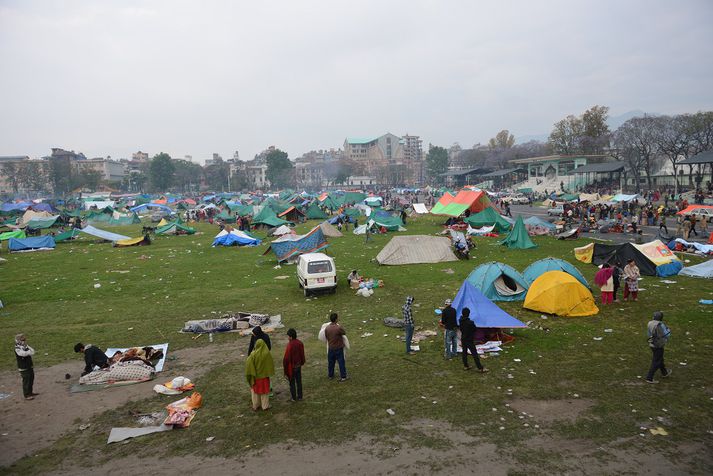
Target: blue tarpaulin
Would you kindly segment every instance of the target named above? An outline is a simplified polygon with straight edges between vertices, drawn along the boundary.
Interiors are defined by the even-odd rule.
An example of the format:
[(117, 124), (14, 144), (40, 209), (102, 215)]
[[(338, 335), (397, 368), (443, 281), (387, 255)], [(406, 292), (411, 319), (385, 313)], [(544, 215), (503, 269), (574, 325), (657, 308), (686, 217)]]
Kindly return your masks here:
[(82, 232), (105, 240), (114, 242), (116, 241), (130, 239), (130, 237), (110, 232), (104, 230), (98, 229), (90, 225), (89, 225), (81, 229)]
[(171, 208), (167, 206), (162, 204), (150, 203), (144, 203), (146, 204), (139, 205), (130, 209), (131, 212), (137, 213), (146, 209), (150, 207), (151, 208), (158, 208), (166, 211), (170, 213), (174, 213), (174, 212)]
[(483, 295), (480, 291), (467, 281), (464, 281), (461, 287), (453, 300), (452, 307), (457, 311), (458, 322), (460, 322), (462, 309), (466, 307), (470, 309), (470, 317), (475, 323), (477, 327), (484, 328), (523, 328), (527, 327), (524, 323), (515, 318), (504, 311)]
[(241, 246), (255, 246), (260, 244), (261, 240), (253, 237), (239, 230), (233, 230), (230, 232), (223, 230), (216, 236), (212, 245), (213, 247), (220, 246), (230, 246), (234, 245)]
[(551, 258), (545, 258), (534, 262), (523, 271), (523, 276), (528, 285), (531, 285), (538, 277), (547, 272), (555, 270), (564, 272), (571, 275), (584, 285), (584, 286), (589, 287), (589, 286), (586, 280), (579, 270), (570, 263), (561, 259)]
[(3, 203), (1, 209), (1, 210), (5, 212), (16, 211), (23, 211), (27, 209), (28, 207), (32, 205), (32, 203), (28, 202), (22, 202), (18, 203)]
[(51, 234), (38, 237), (31, 237), (22, 239), (10, 238), (8, 245), (9, 251), (24, 251), (45, 248), (55, 248), (56, 244)]
[(328, 244), (320, 227), (318, 226), (305, 235), (286, 235), (270, 243), (270, 247), (266, 250), (265, 254), (272, 250), (278, 258), (278, 262), (285, 261), (292, 257), (305, 253), (317, 252), (327, 247)]

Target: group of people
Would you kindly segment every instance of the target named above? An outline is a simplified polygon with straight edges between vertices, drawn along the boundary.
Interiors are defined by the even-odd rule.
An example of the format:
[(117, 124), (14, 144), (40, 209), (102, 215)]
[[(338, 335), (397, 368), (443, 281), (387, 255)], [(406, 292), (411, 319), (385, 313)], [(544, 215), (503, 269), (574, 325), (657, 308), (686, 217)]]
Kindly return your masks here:
[(638, 301), (638, 282), (640, 278), (640, 270), (633, 259), (629, 259), (622, 270), (617, 264), (604, 263), (601, 268), (595, 275), (594, 282), (601, 290), (601, 304), (606, 305), (618, 302), (617, 293), (621, 286), (621, 280), (624, 279), (623, 298), (626, 302), (631, 298), (632, 301)]

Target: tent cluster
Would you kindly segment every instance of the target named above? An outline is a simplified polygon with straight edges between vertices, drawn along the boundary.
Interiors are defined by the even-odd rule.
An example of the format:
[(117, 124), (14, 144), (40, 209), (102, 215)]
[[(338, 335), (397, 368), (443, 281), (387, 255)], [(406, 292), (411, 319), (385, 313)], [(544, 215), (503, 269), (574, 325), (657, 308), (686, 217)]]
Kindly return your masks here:
[(491, 262), (480, 265), (465, 279), (491, 301), (525, 301), (524, 308), (536, 311), (563, 316), (580, 316), (597, 314), (598, 310), (585, 278), (575, 267), (566, 261), (554, 258), (547, 258), (533, 262), (522, 275), (509, 265), (497, 262)]
[(670, 249), (659, 240), (655, 240), (648, 243), (642, 244), (627, 243), (623, 244), (609, 244), (591, 243), (585, 246), (574, 249), (575, 258), (581, 262), (594, 264), (598, 266), (607, 263), (614, 264), (623, 268), (631, 258), (640, 270), (641, 275), (666, 277), (678, 274), (683, 267), (682, 263)]

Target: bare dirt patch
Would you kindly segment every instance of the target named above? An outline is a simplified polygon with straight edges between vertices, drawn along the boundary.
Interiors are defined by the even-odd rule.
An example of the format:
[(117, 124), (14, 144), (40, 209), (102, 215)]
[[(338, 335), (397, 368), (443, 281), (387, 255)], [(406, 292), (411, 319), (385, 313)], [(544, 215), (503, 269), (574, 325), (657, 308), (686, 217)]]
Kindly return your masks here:
[[(0, 401), (0, 467), (9, 465), (25, 456), (50, 445), (68, 431), (73, 430), (91, 417), (120, 406), (130, 401), (150, 396), (154, 385), (168, 381), (177, 375), (184, 375), (194, 380), (218, 364), (223, 364), (240, 358), (240, 352), (235, 350), (235, 344), (223, 344), (204, 347), (169, 351), (163, 372), (154, 380), (132, 385), (80, 393), (70, 393), (69, 388), (78, 378), (83, 366), (81, 358), (46, 368), (35, 368), (35, 391), (40, 395), (30, 402), (22, 398), (20, 375), (17, 371), (0, 372), (0, 392), (11, 395)], [(69, 381), (64, 378), (67, 372), (73, 376)]]
[(516, 399), (510, 402), (510, 407), (519, 412), (524, 412), (541, 422), (550, 422), (560, 420), (568, 420), (573, 421), (595, 404), (592, 400), (575, 398), (573, 399), (542, 400), (524, 399)]

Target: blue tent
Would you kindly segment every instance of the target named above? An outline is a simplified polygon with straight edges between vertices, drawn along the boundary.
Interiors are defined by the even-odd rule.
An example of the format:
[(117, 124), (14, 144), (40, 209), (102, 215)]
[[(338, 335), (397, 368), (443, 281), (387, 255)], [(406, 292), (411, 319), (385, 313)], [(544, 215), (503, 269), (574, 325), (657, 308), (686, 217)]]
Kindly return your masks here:
[(16, 211), (23, 211), (33, 204), (30, 202), (21, 202), (19, 203), (3, 203), (0, 209), (5, 212)]
[(467, 277), (467, 281), (482, 292), (487, 298), (493, 301), (511, 301), (524, 300), (529, 286), (520, 273), (510, 266), (503, 263), (495, 262), (489, 262), (479, 266)]
[(578, 269), (568, 262), (560, 259), (549, 257), (534, 262), (524, 270), (523, 275), (526, 282), (530, 285), (540, 276), (546, 272), (555, 270), (564, 272), (571, 275), (584, 285), (589, 288), (587, 281)]
[(524, 220), (525, 225), (532, 226), (538, 226), (547, 228), (551, 230), (556, 230), (556, 225), (548, 222), (536, 216), (532, 216)]
[(150, 207), (151, 208), (158, 208), (166, 211), (170, 213), (174, 213), (174, 212), (171, 208), (167, 206), (162, 204), (150, 203), (144, 203), (146, 204), (139, 205), (134, 207), (129, 210), (132, 212), (137, 213), (146, 209)]
[(278, 262), (286, 261), (300, 254), (317, 252), (326, 248), (328, 244), (320, 226), (317, 226), (308, 233), (304, 235), (285, 235), (271, 242), (269, 247), (264, 254), (273, 251), (277, 257)]
[(260, 244), (261, 240), (253, 237), (243, 231), (237, 230), (233, 230), (230, 232), (223, 230), (216, 236), (212, 245), (213, 247), (220, 246), (230, 246), (234, 245), (241, 246), (255, 246)]
[(56, 245), (52, 235), (44, 235), (39, 237), (30, 237), (22, 239), (10, 238), (8, 245), (9, 251), (20, 251), (33, 250), (41, 248), (55, 248)]
[(524, 328), (528, 326), (501, 309), (494, 303), (486, 297), (476, 288), (466, 280), (462, 285), (455, 297), (453, 301), (452, 306), (456, 311), (459, 320), (463, 308), (468, 307), (471, 312), (470, 317), (475, 323), (477, 327), (486, 328)]

